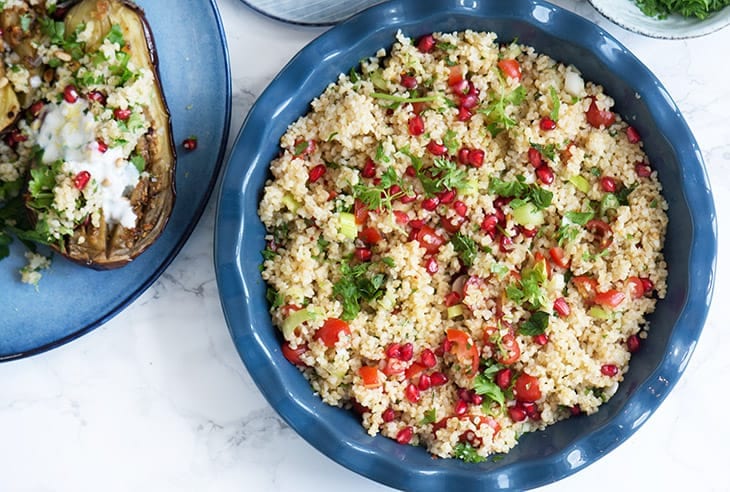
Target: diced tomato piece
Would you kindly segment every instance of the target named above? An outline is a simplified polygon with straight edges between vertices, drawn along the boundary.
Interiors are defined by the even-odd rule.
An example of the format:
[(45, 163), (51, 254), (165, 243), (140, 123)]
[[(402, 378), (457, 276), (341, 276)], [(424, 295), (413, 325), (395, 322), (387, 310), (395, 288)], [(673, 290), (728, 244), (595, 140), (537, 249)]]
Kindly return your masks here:
[(597, 282), (594, 278), (586, 276), (576, 276), (572, 278), (572, 283), (576, 288), (583, 299), (589, 300), (593, 300), (596, 294), (597, 288)]
[(464, 79), (462, 69), (460, 66), (456, 65), (450, 68), (450, 73), (448, 79), (448, 86), (452, 87), (457, 84), (461, 83)]
[(455, 355), (464, 371), (468, 376), (476, 376), (479, 364), (479, 352), (474, 342), (466, 332), (456, 329), (448, 329), (446, 333), (446, 339), (451, 345), (450, 352)]
[(417, 362), (413, 362), (405, 371), (405, 377), (410, 380), (419, 376), (425, 371), (426, 367), (421, 364)]
[(379, 372), (378, 367), (368, 366), (361, 366), (358, 372), (363, 381), (363, 386), (370, 389), (379, 387), (381, 384), (378, 376)]
[(445, 241), (433, 228), (427, 225), (425, 225), (418, 230), (416, 238), (422, 248), (424, 248), (428, 254), (436, 254)]
[(321, 340), (326, 346), (330, 348), (334, 347), (339, 340), (341, 334), (349, 335), (351, 333), (349, 327), (348, 323), (336, 318), (328, 318), (315, 334), (315, 338)]
[(500, 345), (498, 343), (499, 354), (497, 357), (498, 362), (504, 365), (509, 365), (514, 363), (520, 358), (521, 350), (513, 333), (510, 332), (502, 336)]
[(382, 371), (386, 376), (389, 376), (402, 373), (406, 370), (407, 366), (407, 362), (401, 360), (397, 358), (388, 358), (383, 366)]
[(564, 250), (560, 247), (553, 247), (549, 249), (549, 254), (553, 263), (557, 266), (561, 268), (568, 268), (570, 264), (569, 260), (565, 258)]
[(645, 290), (644, 284), (638, 276), (632, 276), (627, 279), (627, 284), (629, 288), (629, 291), (633, 299), (638, 299), (644, 296)]
[(282, 346), (282, 352), (285, 358), (291, 363), (295, 365), (307, 365), (300, 359), (301, 355), (305, 353), (307, 349), (307, 345), (305, 344), (300, 345), (292, 349), (289, 344), (285, 342)]
[(377, 228), (373, 227), (364, 227), (358, 234), (358, 238), (366, 244), (375, 245), (383, 238)]
[(606, 127), (606, 128), (612, 125), (615, 121), (615, 115), (613, 112), (606, 110), (601, 110), (597, 107), (595, 97), (592, 97), (592, 100), (588, 110), (586, 112), (586, 118), (589, 124), (595, 128)]
[(517, 378), (514, 385), (515, 396), (517, 401), (522, 402), (534, 402), (540, 399), (542, 395), (540, 390), (538, 378), (525, 373), (521, 373)]
[(625, 294), (615, 289), (609, 289), (608, 291), (595, 293), (594, 302), (604, 307), (613, 309), (617, 307), (622, 303), (625, 298)]
[(592, 219), (587, 222), (585, 226), (586, 230), (587, 230), (599, 238), (599, 246), (600, 250), (605, 250), (613, 243), (613, 232), (611, 227), (605, 221), (598, 219)]
[(518, 61), (514, 59), (503, 59), (498, 61), (497, 66), (502, 72), (505, 76), (513, 79), (520, 80), (521, 78), (521, 71), (520, 66)]
[(453, 291), (451, 292), (445, 296), (445, 300), (444, 302), (446, 307), (450, 307), (460, 303), (461, 301), (461, 295), (457, 292)]
[(353, 213), (355, 217), (355, 221), (357, 225), (363, 225), (367, 220), (369, 212), (368, 207), (360, 200), (356, 198), (354, 202)]

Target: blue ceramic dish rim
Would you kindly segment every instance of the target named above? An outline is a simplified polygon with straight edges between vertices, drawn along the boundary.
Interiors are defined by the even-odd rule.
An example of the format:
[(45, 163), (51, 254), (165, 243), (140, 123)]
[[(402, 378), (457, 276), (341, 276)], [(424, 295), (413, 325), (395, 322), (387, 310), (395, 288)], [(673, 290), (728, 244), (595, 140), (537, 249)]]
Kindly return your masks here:
[(166, 269), (184, 246), (199, 221), (214, 190), (214, 184), (222, 168), (226, 152), (232, 111), (231, 106), (232, 94), (230, 64), (227, 41), (219, 10), (215, 0), (209, 0), (216, 21), (216, 25), (221, 41), (225, 71), (226, 98), (224, 121), (224, 132), (214, 166), (211, 186), (207, 188), (200, 206), (193, 215), (191, 220), (180, 236), (177, 242), (155, 271), (136, 289), (110, 311), (93, 322), (82, 327), (70, 334), (51, 342), (32, 349), (0, 357), (0, 363), (21, 359), (37, 355), (64, 345), (94, 330), (116, 316), (150, 287)]
[[(338, 441), (338, 432), (332, 423), (320, 420), (317, 413), (286, 388), (284, 377), (273, 372), (266, 373), (266, 386), (256, 373), (271, 370), (280, 355), (265, 344), (261, 337), (251, 329), (253, 321), (241, 306), (250, 301), (248, 283), (240, 255), (244, 244), (243, 233), (247, 221), (257, 221), (258, 217), (247, 217), (243, 205), (243, 190), (247, 189), (254, 170), (247, 166), (231, 166), (232, 162), (251, 162), (251, 148), (260, 154), (258, 143), (248, 138), (247, 127), (261, 123), (260, 114), (270, 118), (270, 107), (277, 115), (288, 102), (272, 99), (275, 87), (292, 72), (301, 80), (311, 78), (321, 57), (332, 55), (327, 46), (353, 46), (359, 32), (369, 32), (366, 26), (379, 25), (381, 29), (396, 29), (384, 21), (391, 5), (407, 3), (411, 0), (376, 5), (323, 34), (306, 46), (284, 67), (251, 108), (237, 138), (225, 169), (219, 194), (215, 234), (215, 265), (222, 306), (232, 336), (239, 352), (252, 377), (267, 400), (286, 422), (319, 451), (355, 472), (390, 486), (406, 489), (441, 490), (448, 479), (451, 487), (496, 486), (498, 478), (507, 476), (511, 487), (530, 488), (546, 484), (572, 474), (603, 456), (631, 436), (659, 406), (683, 372), (704, 324), (712, 295), (717, 248), (717, 226), (709, 182), (699, 148), (680, 112), (663, 87), (642, 63), (605, 31), (572, 13), (539, 0), (527, 0), (513, 3), (514, 16), (538, 6), (560, 16), (564, 22), (577, 23), (611, 45), (612, 53), (620, 52), (624, 70), (632, 70), (635, 88), (652, 87), (645, 99), (648, 106), (662, 106), (665, 116), (671, 116), (672, 125), (656, 122), (671, 142), (685, 142), (680, 148), (673, 147), (681, 159), (697, 165), (681, 168), (683, 182), (695, 184), (697, 191), (687, 197), (694, 233), (690, 250), (688, 295), (668, 342), (669, 348), (655, 370), (644, 380), (614, 419), (552, 456), (514, 464), (499, 470), (499, 477), (482, 470), (476, 473), (467, 466), (448, 470), (413, 469), (352, 442)], [(563, 24), (551, 16), (552, 25), (546, 25), (526, 14), (520, 19), (534, 24), (551, 35), (559, 38)], [(583, 451), (583, 459), (578, 465), (568, 464), (568, 455), (575, 450)], [(460, 7), (450, 4), (439, 7), (445, 15)], [(617, 64), (615, 59), (609, 62), (594, 50), (594, 55), (607, 64)], [(245, 152), (248, 157), (237, 160), (239, 152)]]

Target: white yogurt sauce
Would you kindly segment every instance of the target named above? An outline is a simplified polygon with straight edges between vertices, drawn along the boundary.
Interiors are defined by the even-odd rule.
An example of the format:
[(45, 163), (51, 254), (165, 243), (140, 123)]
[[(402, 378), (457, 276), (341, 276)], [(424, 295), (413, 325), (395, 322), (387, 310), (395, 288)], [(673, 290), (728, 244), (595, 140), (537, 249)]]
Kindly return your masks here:
[(44, 118), (39, 131), (38, 143), (43, 150), (43, 163), (49, 163), (59, 160), (65, 161), (67, 167), (74, 175), (82, 171), (87, 171), (96, 182), (102, 196), (102, 204), (105, 221), (111, 224), (118, 223), (127, 228), (134, 228), (137, 219), (130, 202), (125, 193), (134, 188), (140, 179), (140, 174), (136, 167), (125, 158), (120, 147), (111, 147), (104, 153), (99, 151), (96, 134), (96, 123), (93, 116), (87, 111), (88, 105), (85, 100), (79, 99), (74, 103), (69, 103), (64, 100), (59, 104), (48, 104), (45, 109)]

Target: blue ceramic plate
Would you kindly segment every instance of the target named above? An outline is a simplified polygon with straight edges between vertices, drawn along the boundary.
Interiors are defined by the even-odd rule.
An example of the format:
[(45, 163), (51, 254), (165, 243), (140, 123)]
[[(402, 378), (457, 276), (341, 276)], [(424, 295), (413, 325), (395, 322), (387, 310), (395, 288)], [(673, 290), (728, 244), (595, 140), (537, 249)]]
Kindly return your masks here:
[[(225, 171), (218, 203), (215, 245), (215, 264), (223, 309), (235, 344), (253, 379), (272, 406), (306, 440), (329, 457), (356, 472), (393, 487), (418, 491), (524, 489), (552, 482), (585, 467), (619, 445), (641, 426), (668, 394), (684, 370), (701, 331), (711, 297), (716, 254), (716, 219), (709, 183), (698, 146), (672, 99), (658, 80), (627, 49), (594, 24), (541, 0), (492, 1), (488, 0), (425, 2), (418, 0), (397, 0), (373, 7), (330, 30), (302, 50), (271, 83), (248, 114)], [(576, 65), (588, 80), (600, 82), (616, 100), (616, 109), (641, 132), (650, 160), (656, 168), (670, 206), (665, 253), (670, 272), (667, 295), (651, 318), (651, 332), (616, 395), (596, 415), (576, 417), (522, 437), (519, 444), (502, 461), (471, 464), (451, 459), (433, 459), (423, 448), (400, 445), (382, 436), (369, 437), (353, 414), (322, 403), (296, 368), (285, 360), (280, 350), (280, 340), (271, 323), (265, 298), (265, 285), (259, 273), (265, 230), (256, 213), (271, 159), (278, 155), (278, 140), (290, 123), (308, 110), (309, 102), (337, 77), (380, 48), (392, 46), (397, 28), (413, 38), (432, 31), (450, 31), (467, 29), (495, 31), (507, 43), (515, 38), (558, 60)]]
[[(16, 240), (10, 257), (0, 262), (0, 360), (8, 360), (38, 353), (65, 343), (103, 324), (139, 296), (164, 270), (181, 248), (196, 224), (212, 191), (223, 159), (229, 129), (231, 93), (229, 64), (224, 32), (214, 0), (179, 0), (164, 2), (149, 0), (138, 0), (138, 4), (145, 9), (156, 43), (163, 87), (172, 117), (173, 133), (178, 154), (176, 178), (177, 199), (173, 213), (164, 232), (154, 245), (130, 264), (118, 270), (99, 272), (80, 267), (56, 255), (51, 269), (44, 273), (37, 292), (30, 286), (21, 283), (17, 271), (24, 264), (23, 249)], [(198, 148), (192, 152), (185, 151), (180, 145), (190, 134), (198, 137)]]

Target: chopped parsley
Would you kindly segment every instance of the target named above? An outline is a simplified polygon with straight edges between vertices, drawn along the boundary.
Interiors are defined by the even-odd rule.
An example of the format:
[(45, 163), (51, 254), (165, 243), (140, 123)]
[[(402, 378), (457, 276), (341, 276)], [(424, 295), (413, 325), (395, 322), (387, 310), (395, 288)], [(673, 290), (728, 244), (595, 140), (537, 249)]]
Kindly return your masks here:
[(490, 102), (484, 107), (479, 108), (477, 111), (484, 114), (488, 121), (487, 129), (493, 137), (497, 135), (502, 131), (513, 127), (518, 123), (507, 115), (507, 109), (511, 106), (519, 106), (524, 100), (526, 96), (526, 89), (520, 84), (516, 89), (506, 94), (503, 92), (498, 94), (494, 92), (490, 92), (489, 96)]
[[(382, 175), (379, 185), (367, 185), (357, 184), (353, 186), (353, 196), (361, 201), (371, 210), (380, 210), (384, 208), (390, 210), (392, 207), (392, 201), (404, 195), (402, 178), (399, 177), (393, 167), (389, 167)], [(391, 193), (391, 186), (396, 185), (402, 190), (395, 193)]]
[(531, 336), (535, 336), (537, 335), (544, 334), (549, 322), (549, 313), (542, 311), (535, 311), (530, 317), (530, 318), (521, 324), (518, 331), (520, 335)]
[(545, 209), (551, 204), (553, 193), (536, 184), (526, 184), (525, 177), (520, 175), (515, 181), (504, 181), (496, 177), (491, 177), (488, 187), (488, 193), (504, 197), (512, 197), (521, 200), (529, 200), (539, 209)]
[(389, 163), (390, 159), (384, 151), (382, 142), (380, 142), (377, 147), (376, 152), (375, 160), (382, 163)]
[(474, 447), (470, 444), (466, 442), (461, 442), (456, 444), (454, 448), (454, 457), (462, 460), (468, 463), (481, 463), (487, 459), (479, 455)]
[(284, 304), (284, 299), (275, 289), (271, 288), (267, 288), (266, 295), (266, 300), (270, 303), (271, 307), (275, 309), (280, 307)]
[(432, 408), (432, 409), (427, 410), (424, 414), (424, 416), (419, 423), (421, 424), (419, 425), (427, 425), (435, 422), (436, 420), (436, 410)]
[(583, 226), (594, 217), (595, 213), (588, 211), (590, 212), (568, 212), (563, 216), (572, 223), (578, 225)]
[(382, 297), (385, 291), (385, 283), (387, 278), (385, 274), (379, 273), (372, 274), (369, 270), (370, 263), (362, 263), (352, 266), (344, 261), (341, 266), (341, 278), (333, 285), (333, 293), (338, 300), (342, 303), (343, 307), (342, 319), (346, 321), (350, 321), (354, 319), (361, 310), (360, 301), (371, 301)]
[(557, 147), (555, 143), (551, 143), (546, 145), (542, 145), (537, 143), (530, 142), (530, 146), (534, 148), (539, 152), (541, 156), (551, 161), (555, 161)]
[(294, 151), (294, 155), (297, 156), (301, 155), (307, 148), (309, 146), (309, 142), (307, 140), (303, 140), (295, 144)]
[(546, 294), (545, 290), (542, 286), (546, 279), (546, 272), (542, 268), (535, 267), (533, 268), (526, 268), (522, 270), (520, 280), (508, 285), (505, 290), (507, 297), (514, 302), (519, 305), (527, 303), (531, 310), (537, 309), (546, 303)]
[(489, 365), (479, 374), (474, 378), (474, 392), (485, 397), (483, 404), (485, 411), (489, 411), (489, 408), (493, 402), (498, 404), (500, 408), (504, 408), (506, 401), (505, 395), (502, 389), (498, 386), (494, 380), (495, 374), (505, 366), (495, 363)]
[(452, 130), (448, 130), (443, 138), (443, 143), (446, 147), (450, 155), (451, 154), (456, 154), (459, 148), (459, 143), (456, 137), (456, 132)]
[(472, 267), (478, 251), (477, 243), (471, 238), (460, 232), (456, 232), (451, 238), (450, 241), (463, 264), (468, 267)]

